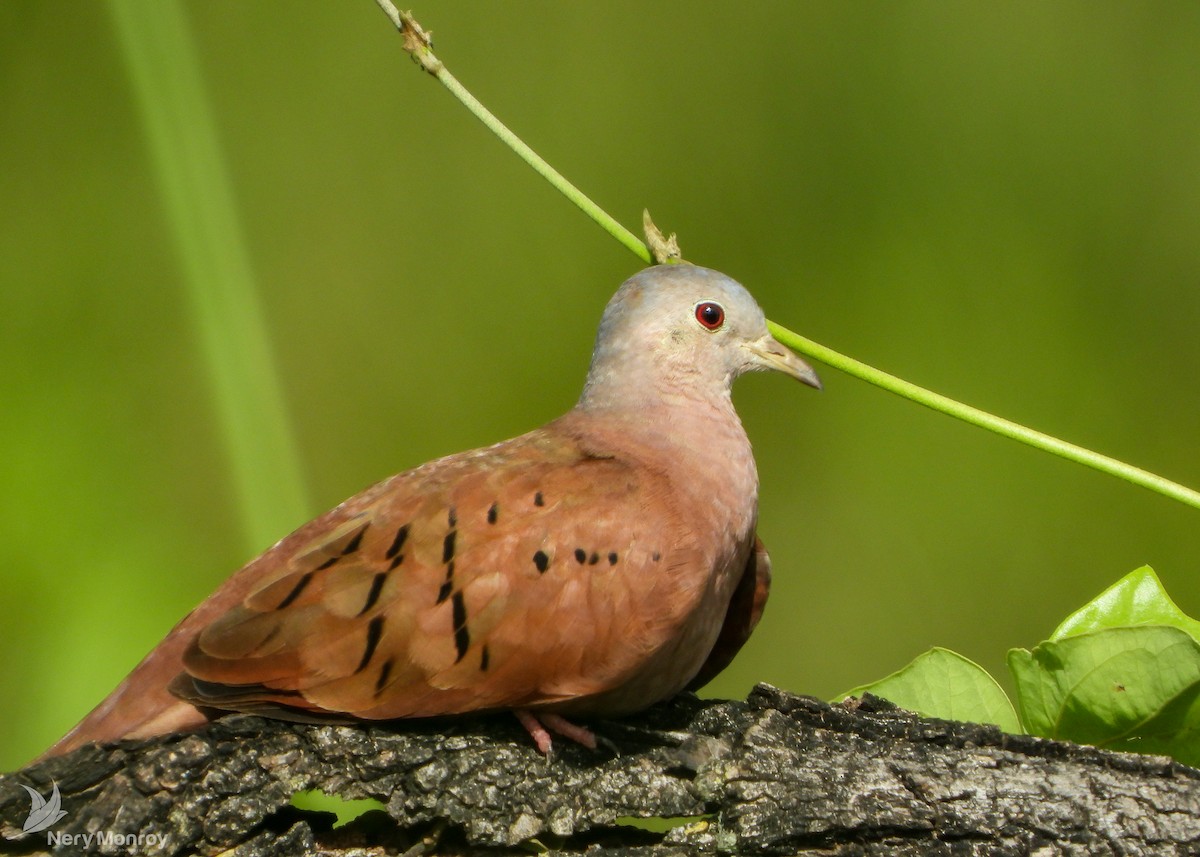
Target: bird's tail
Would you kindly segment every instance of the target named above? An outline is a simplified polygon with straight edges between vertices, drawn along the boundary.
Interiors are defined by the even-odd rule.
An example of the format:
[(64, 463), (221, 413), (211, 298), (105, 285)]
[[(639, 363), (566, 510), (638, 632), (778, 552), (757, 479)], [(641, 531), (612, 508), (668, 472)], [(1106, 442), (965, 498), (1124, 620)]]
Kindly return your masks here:
[(326, 526), (326, 515), (298, 529), (237, 572), (173, 628), (166, 638), (154, 648), (117, 688), (69, 732), (34, 761), (67, 753), (87, 743), (145, 738), (197, 728), (223, 712), (198, 707), (174, 695), (170, 690), (173, 680), (184, 674), (183, 657), (195, 638), (204, 628), (262, 584), (264, 566), (271, 568), (279, 551), (286, 555), (298, 544), (303, 544)]
[(155, 649), (123, 680), (121, 684), (64, 736), (34, 761), (67, 753), (89, 742), (110, 742), (125, 738), (141, 738), (196, 728), (210, 719), (196, 706), (179, 699), (169, 692), (168, 685), (182, 670), (182, 655), (201, 623), (198, 614), (205, 612), (206, 603), (181, 621)]

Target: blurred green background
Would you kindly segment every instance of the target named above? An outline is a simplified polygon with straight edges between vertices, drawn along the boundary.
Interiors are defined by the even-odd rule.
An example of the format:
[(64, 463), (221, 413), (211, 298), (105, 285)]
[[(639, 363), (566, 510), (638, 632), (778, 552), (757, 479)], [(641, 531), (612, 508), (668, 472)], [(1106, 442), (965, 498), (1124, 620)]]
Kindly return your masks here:
[[(1194, 486), (1200, 476), (1200, 4), (752, 3), (425, 3), (414, 9), (454, 73), (542, 154), (630, 227), (646, 205), (664, 229), (679, 232), (686, 256), (744, 281), (775, 321), (922, 384)], [(373, 2), (303, 3), (206, 0), (184, 6), (258, 288), (307, 487), (303, 518), (320, 512), (381, 477), (431, 458), (519, 433), (568, 409), (580, 389), (598, 316), (611, 291), (640, 264), (534, 176), (401, 52), (398, 39)], [(17, 767), (73, 725), (196, 603), (269, 541), (246, 536), (181, 265), (121, 47), (107, 5), (4, 1), (0, 9), (0, 770)], [(926, 411), (826, 369), (824, 394), (766, 375), (741, 382), (736, 397), (761, 468), (761, 528), (777, 569), (771, 605), (751, 644), (709, 693), (741, 696), (756, 680), (826, 697), (894, 670), (934, 643), (958, 650), (1000, 675), (1007, 647), (1037, 643), (1068, 612), (1139, 564), (1151, 563), (1185, 611), (1200, 615), (1200, 512)]]

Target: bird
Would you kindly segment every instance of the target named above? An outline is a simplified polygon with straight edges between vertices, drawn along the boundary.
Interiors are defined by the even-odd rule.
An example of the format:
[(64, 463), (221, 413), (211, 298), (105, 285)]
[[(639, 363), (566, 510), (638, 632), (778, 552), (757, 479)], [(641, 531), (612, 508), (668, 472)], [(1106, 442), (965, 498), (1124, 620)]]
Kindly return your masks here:
[(758, 622), (770, 588), (770, 558), (757, 534), (758, 475), (750, 443), (731, 400), (732, 381), (749, 371), (774, 370), (820, 390), (814, 369), (771, 336), (763, 312), (745, 286), (714, 270), (682, 262), (648, 267), (623, 282), (602, 314), (583, 391), (573, 408), (540, 428), (488, 447), (449, 455), (385, 479), (296, 530), (239, 570), (179, 623), (110, 695), (40, 758), (62, 755), (84, 744), (192, 731), (225, 712), (249, 712), (287, 720), (383, 721), (513, 711), (542, 753), (551, 752), (553, 734), (594, 748), (595, 735), (575, 720), (625, 716), (704, 684), (728, 665)]

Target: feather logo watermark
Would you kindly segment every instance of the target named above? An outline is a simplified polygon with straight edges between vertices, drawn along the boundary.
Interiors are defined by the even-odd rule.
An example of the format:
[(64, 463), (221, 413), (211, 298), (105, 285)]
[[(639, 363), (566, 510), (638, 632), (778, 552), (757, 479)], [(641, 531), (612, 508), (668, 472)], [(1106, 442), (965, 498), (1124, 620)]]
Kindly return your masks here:
[(52, 782), (52, 794), (46, 799), (37, 790), (25, 785), (21, 786), (30, 794), (31, 808), (20, 832), (6, 838), (15, 839), (47, 830), (47, 844), (52, 847), (74, 846), (88, 849), (99, 848), (111, 852), (114, 848), (135, 847), (141, 852), (147, 848), (166, 847), (167, 834), (122, 834), (105, 831), (84, 833), (56, 833), (48, 829), (68, 814), (61, 806), (61, 796), (56, 782)]
[(36, 833), (47, 829), (67, 815), (66, 811), (61, 809), (61, 797), (55, 781), (50, 799), (43, 798), (41, 794), (29, 786), (21, 785), (31, 796), (31, 810), (22, 827), (22, 834)]

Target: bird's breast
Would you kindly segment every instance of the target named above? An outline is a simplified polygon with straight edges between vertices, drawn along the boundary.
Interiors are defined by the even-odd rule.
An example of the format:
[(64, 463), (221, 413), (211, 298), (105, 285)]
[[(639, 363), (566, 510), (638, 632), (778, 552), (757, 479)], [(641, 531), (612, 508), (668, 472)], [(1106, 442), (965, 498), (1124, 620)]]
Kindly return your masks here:
[(645, 572), (653, 579), (616, 581), (614, 587), (621, 590), (620, 609), (608, 613), (603, 621), (614, 624), (615, 652), (635, 652), (621, 675), (612, 677), (607, 692), (561, 705), (564, 710), (587, 714), (617, 714), (635, 711), (679, 693), (699, 671), (717, 639), (733, 592), (746, 567), (753, 544), (757, 512), (757, 474), (748, 440), (731, 407), (728, 412), (646, 415), (619, 436), (606, 438), (602, 444), (614, 457), (631, 462), (633, 468), (645, 475), (644, 489), (634, 501), (647, 508), (627, 510), (633, 520), (659, 520), (662, 557)]

